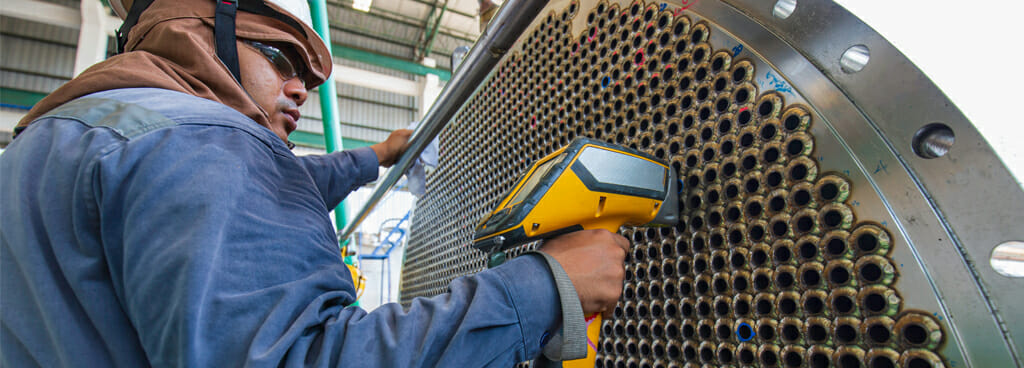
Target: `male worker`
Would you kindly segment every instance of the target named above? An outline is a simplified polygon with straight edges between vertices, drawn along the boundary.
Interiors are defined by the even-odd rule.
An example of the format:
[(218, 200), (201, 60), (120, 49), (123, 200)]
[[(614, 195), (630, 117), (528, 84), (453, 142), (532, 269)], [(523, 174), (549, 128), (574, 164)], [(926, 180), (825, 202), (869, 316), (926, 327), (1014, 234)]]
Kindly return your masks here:
[[(333, 65), (327, 48), (309, 26), (304, 0), (241, 2), (198, 0), (139, 0), (138, 4), (110, 2), (126, 20), (125, 52), (96, 65), (40, 102), (20, 124), (16, 138), (0, 158), (0, 366), (197, 367), (261, 366), (448, 367), (504, 367), (536, 357), (570, 311), (592, 313), (610, 310), (620, 294), (627, 240), (606, 231), (578, 232), (546, 242), (541, 253), (517, 258), (500, 267), (454, 281), (448, 294), (413, 301), (408, 310), (392, 303), (370, 313), (349, 305), (355, 300), (352, 282), (342, 260), (327, 212), (356, 187), (375, 178), (378, 164), (391, 165), (402, 152), (409, 132), (398, 132), (374, 147), (315, 157), (295, 157), (286, 144), (309, 89), (323, 82)], [(565, 322), (576, 327), (584, 320), (571, 318)]]

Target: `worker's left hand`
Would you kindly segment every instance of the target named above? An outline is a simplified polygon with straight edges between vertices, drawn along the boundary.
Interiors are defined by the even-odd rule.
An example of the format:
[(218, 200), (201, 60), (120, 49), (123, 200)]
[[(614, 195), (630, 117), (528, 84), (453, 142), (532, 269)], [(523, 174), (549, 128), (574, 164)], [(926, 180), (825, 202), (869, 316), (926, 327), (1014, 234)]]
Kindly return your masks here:
[(374, 151), (378, 157), (379, 165), (385, 167), (389, 167), (396, 163), (409, 146), (409, 139), (414, 131), (407, 129), (400, 129), (392, 131), (388, 138), (383, 142), (375, 144), (370, 146)]

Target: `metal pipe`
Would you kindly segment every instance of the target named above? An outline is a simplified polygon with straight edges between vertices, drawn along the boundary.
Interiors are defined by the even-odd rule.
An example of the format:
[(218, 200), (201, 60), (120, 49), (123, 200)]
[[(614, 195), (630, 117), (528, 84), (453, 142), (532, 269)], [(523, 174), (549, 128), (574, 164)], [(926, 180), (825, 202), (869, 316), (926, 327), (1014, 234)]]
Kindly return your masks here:
[[(334, 76), (330, 75), (327, 79), (319, 88), (319, 94), (322, 113), (322, 119), (326, 151), (329, 153), (339, 151), (343, 149), (338, 120), (338, 111), (336, 86)], [(331, 41), (325, 0), (309, 0), (314, 29), (327, 45), (331, 45)], [(346, 221), (344, 200), (335, 209), (335, 222), (338, 229), (345, 228)]]
[[(384, 178), (377, 183), (367, 202), (339, 236), (339, 240), (348, 238), (383, 197), (412, 165), (425, 148), (440, 132), (444, 126), (473, 94), (481, 83), (529, 25), (547, 2), (546, 0), (510, 0), (505, 3), (491, 22), (465, 60), (465, 66), (458, 69), (424, 117), (410, 140), (409, 147), (395, 165), (386, 172)], [(316, 0), (321, 3), (325, 0)]]

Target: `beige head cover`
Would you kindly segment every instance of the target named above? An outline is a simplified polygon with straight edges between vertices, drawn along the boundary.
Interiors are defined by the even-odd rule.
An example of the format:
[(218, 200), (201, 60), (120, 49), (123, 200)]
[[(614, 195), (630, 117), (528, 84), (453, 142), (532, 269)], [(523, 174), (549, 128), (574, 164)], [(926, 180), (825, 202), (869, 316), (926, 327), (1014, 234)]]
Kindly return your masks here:
[[(223, 103), (248, 116), (261, 125), (269, 127), (269, 116), (250, 97), (217, 56), (214, 40), (214, 26), (215, 2), (208, 0), (155, 0), (142, 14), (137, 24), (131, 30), (123, 53), (96, 64), (43, 99), (19, 122), (19, 126), (28, 125), (32, 120), (69, 101), (91, 93), (119, 88), (150, 87), (174, 90)], [(313, 30), (302, 21), (303, 32), (270, 17), (239, 11), (236, 22), (236, 34), (237, 38), (266, 42), (286, 43), (292, 45), (306, 63), (305, 83), (308, 89), (323, 83), (332, 70), (332, 62), (329, 51)]]

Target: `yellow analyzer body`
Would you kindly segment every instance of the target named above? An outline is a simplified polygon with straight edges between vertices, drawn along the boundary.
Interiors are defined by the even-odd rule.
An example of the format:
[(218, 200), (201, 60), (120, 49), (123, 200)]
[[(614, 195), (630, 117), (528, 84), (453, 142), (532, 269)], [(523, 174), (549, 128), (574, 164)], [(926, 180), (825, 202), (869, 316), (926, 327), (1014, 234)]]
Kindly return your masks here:
[[(491, 254), (489, 266), (493, 267), (505, 261), (504, 250), (530, 242), (584, 229), (605, 229), (616, 233), (622, 225), (674, 225), (678, 223), (678, 190), (680, 183), (673, 169), (655, 157), (627, 148), (601, 141), (585, 138), (577, 138), (568, 145), (539, 160), (527, 172), (489, 215), (476, 228), (473, 246)], [(590, 342), (586, 358), (564, 362), (565, 367), (593, 367), (596, 354), (594, 350), (599, 337), (601, 321), (600, 316), (589, 316), (595, 320), (588, 323), (587, 335)]]

